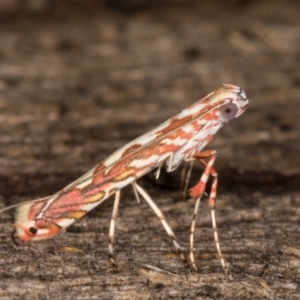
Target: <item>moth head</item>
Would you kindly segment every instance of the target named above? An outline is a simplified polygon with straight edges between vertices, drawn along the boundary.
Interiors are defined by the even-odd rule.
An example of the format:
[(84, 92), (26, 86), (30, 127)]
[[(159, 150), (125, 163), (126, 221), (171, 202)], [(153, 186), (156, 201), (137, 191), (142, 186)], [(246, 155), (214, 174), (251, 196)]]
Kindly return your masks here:
[(223, 88), (225, 91), (226, 98), (223, 105), (220, 106), (220, 113), (224, 121), (228, 121), (241, 115), (245, 110), (249, 102), (245, 94), (245, 93), (240, 87), (226, 84)]

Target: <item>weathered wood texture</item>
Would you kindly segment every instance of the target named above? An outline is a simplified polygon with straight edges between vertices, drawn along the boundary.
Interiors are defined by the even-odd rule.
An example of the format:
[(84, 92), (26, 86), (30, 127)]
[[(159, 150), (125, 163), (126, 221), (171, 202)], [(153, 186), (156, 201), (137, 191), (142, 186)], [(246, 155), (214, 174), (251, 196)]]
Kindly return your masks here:
[[(9, 238), (12, 227), (10, 214), (4, 212), (0, 217), (0, 299), (7, 299), (279, 299), (300, 299), (300, 191), (300, 137), (300, 74), (299, 70), (300, 48), (300, 1), (192, 1), (187, 4), (180, 1), (138, 5), (139, 1), (130, 1), (130, 10), (118, 5), (119, 1), (106, 2), (78, 1), (62, 6), (58, 1), (40, 14), (3, 17), (0, 26), (0, 185), (1, 207), (53, 193), (81, 175), (125, 143), (156, 126), (223, 83), (232, 83), (243, 87), (250, 100), (249, 108), (243, 116), (224, 127), (208, 147), (219, 151), (216, 167), (221, 177), (217, 207), (217, 217), (222, 248), (235, 280), (229, 281), (222, 271), (213, 242), (209, 214), (205, 205), (201, 208), (196, 233), (196, 261), (199, 273), (184, 269), (159, 221), (145, 202), (137, 204), (130, 189), (124, 191), (118, 220), (115, 250), (120, 272), (113, 274), (107, 259), (108, 230), (112, 201), (108, 201), (73, 226), (64, 234), (52, 240), (16, 247)], [(188, 248), (188, 236), (193, 204), (193, 200), (181, 201), (178, 189), (180, 172), (175, 172), (156, 182), (151, 174), (140, 181), (164, 212), (183, 246)], [(195, 179), (201, 173), (200, 167), (194, 171)]]

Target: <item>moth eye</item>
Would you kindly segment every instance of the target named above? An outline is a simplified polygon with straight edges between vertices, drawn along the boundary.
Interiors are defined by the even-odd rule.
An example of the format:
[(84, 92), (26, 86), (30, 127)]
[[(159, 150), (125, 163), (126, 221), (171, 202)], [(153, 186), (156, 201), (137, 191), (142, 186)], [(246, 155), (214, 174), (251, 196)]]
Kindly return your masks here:
[(29, 230), (29, 232), (33, 234), (34, 235), (36, 235), (38, 230), (36, 228), (32, 227), (30, 227)]
[(220, 112), (222, 116), (223, 117), (227, 119), (227, 120), (231, 120), (231, 119), (235, 118), (236, 115), (238, 111), (238, 109), (236, 105), (232, 103), (229, 103), (220, 108)]

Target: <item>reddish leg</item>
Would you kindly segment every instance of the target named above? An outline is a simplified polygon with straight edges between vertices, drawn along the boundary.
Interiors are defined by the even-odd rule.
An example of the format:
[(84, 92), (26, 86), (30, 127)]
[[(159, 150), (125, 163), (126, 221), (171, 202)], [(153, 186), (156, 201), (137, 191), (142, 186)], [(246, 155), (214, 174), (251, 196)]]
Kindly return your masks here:
[[(216, 223), (214, 206), (215, 206), (217, 188), (218, 178), (218, 173), (214, 170), (213, 165), (217, 156), (217, 152), (213, 150), (208, 150), (194, 155), (193, 157), (201, 162), (205, 167), (205, 169), (199, 181), (189, 192), (190, 196), (196, 199), (194, 210), (193, 217), (190, 230), (190, 261), (194, 269), (197, 270), (195, 263), (193, 251), (194, 245), (194, 234), (196, 223), (196, 218), (200, 204), (200, 200), (204, 192), (210, 174), (213, 178), (213, 180), (209, 196), (208, 204), (211, 210), (212, 225), (214, 233), (214, 239), (221, 263), (225, 273), (231, 278), (221, 251), (220, 246), (217, 229)], [(203, 159), (209, 158), (208, 163)]]

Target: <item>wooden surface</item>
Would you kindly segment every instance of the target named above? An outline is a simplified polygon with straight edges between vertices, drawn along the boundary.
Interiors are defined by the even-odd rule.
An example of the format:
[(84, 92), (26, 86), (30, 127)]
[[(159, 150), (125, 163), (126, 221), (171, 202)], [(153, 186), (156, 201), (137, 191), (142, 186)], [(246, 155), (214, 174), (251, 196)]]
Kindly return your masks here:
[[(300, 137), (300, 74), (299, 69), (300, 47), (300, 4), (296, 1), (270, 1), (191, 1), (188, 5), (180, 1), (147, 4), (147, 1), (130, 1), (130, 8), (121, 6), (119, 1), (87, 1), (85, 6), (81, 0), (64, 6), (57, 3), (40, 13), (28, 15), (22, 13), (2, 18), (0, 26), (0, 185), (1, 207), (54, 193), (87, 171), (125, 143), (146, 132), (224, 83), (238, 84), (246, 91), (250, 104), (245, 114), (222, 128), (208, 148), (219, 151), (216, 167), (220, 180), (217, 208), (217, 218), (222, 250), (235, 280), (230, 281), (224, 274), (216, 254), (208, 209), (204, 203), (200, 210), (195, 239), (197, 272), (185, 269), (159, 221), (145, 202), (137, 203), (130, 188), (123, 190), (117, 226), (115, 251), (120, 271), (114, 274), (107, 259), (108, 229), (112, 206), (110, 199), (55, 239), (16, 247), (11, 240), (12, 219), (9, 213), (0, 214), (0, 299), (300, 299), (300, 236), (299, 232), (300, 214)], [(139, 181), (162, 209), (182, 246), (187, 247), (194, 200), (182, 201), (179, 190), (180, 171), (164, 175), (157, 183), (151, 173)], [(193, 175), (196, 180), (202, 171), (198, 165)]]

